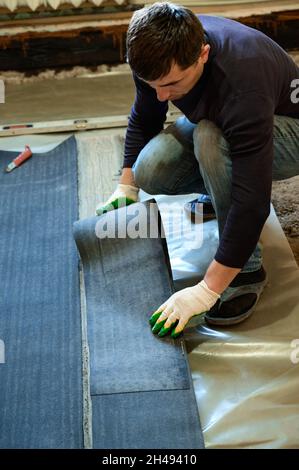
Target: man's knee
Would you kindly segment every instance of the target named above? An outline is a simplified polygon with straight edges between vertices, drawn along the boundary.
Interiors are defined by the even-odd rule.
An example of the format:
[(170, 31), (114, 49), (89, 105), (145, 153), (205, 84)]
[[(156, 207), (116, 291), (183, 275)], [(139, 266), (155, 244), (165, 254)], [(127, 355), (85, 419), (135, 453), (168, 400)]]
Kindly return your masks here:
[(150, 166), (147, 161), (147, 158), (142, 158), (142, 157), (139, 153), (139, 155), (132, 169), (134, 175), (134, 179), (135, 183), (137, 186), (145, 191), (150, 194), (154, 194), (151, 191), (151, 184), (150, 184), (153, 177), (151, 174)]
[(193, 135), (195, 156), (199, 162), (200, 166), (206, 168), (213, 167), (219, 163), (219, 160), (223, 160), (224, 153), (226, 156), (229, 149), (228, 144), (223, 135), (221, 130), (211, 121), (206, 120), (201, 120), (194, 130)]
[(177, 167), (178, 153), (177, 148), (178, 144), (177, 143), (174, 149), (173, 142), (173, 136), (161, 133), (150, 141), (141, 151), (133, 167), (134, 178), (137, 185), (139, 187), (149, 194), (168, 193), (169, 177), (173, 173), (173, 169)]
[(137, 186), (142, 189), (146, 192), (150, 194), (157, 194), (158, 190), (159, 182), (161, 175), (161, 171), (159, 161), (164, 159), (163, 158), (162, 154), (159, 159), (159, 154), (150, 147), (152, 146), (145, 146), (140, 153), (132, 169), (134, 174), (134, 179)]

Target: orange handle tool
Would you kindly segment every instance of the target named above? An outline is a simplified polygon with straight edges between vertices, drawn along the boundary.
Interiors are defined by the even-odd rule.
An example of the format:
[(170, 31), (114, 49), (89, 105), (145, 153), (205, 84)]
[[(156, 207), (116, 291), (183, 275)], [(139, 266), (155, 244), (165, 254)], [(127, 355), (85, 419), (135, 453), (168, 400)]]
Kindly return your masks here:
[(21, 164), (32, 156), (32, 152), (29, 146), (30, 145), (25, 145), (25, 150), (16, 157), (6, 168), (6, 172), (10, 172), (11, 171), (15, 168), (21, 165)]

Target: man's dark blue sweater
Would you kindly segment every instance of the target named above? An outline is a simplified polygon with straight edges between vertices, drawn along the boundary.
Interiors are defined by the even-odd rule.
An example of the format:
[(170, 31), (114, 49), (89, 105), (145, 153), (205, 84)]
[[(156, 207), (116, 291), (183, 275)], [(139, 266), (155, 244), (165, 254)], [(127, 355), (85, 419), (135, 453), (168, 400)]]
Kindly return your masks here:
[[(273, 41), (262, 33), (232, 20), (204, 15), (199, 17), (204, 29), (207, 43), (211, 46), (209, 57), (201, 77), (189, 93), (182, 98), (172, 102), (191, 122), (197, 123), (202, 119), (213, 121), (222, 131), (230, 146), (230, 154), (232, 161), (232, 176), (231, 205), (215, 258), (219, 262), (224, 265), (237, 268), (242, 268), (252, 253), (257, 243), (263, 226), (269, 213), (272, 180), (273, 140), (273, 124), (274, 114), (299, 118), (299, 103), (292, 102), (291, 97), (293, 80), (299, 78), (299, 69), (283, 49)], [(139, 153), (149, 140), (162, 131), (168, 108), (168, 102), (160, 102), (157, 98), (155, 90), (133, 74), (136, 86), (136, 98), (132, 109), (126, 136), (124, 167), (132, 167)]]

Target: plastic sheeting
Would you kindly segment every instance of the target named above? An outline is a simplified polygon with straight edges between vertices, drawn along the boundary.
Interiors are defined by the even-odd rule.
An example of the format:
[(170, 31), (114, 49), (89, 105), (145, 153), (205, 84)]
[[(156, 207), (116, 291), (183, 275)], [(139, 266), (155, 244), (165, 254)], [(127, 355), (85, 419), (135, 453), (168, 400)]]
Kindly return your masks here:
[(298, 328), (299, 314), (299, 270), (281, 227), (273, 210), (261, 234), (264, 248), (264, 264), (269, 277), (269, 282), (252, 317), (240, 325), (224, 329), (212, 329), (203, 325), (189, 336), (189, 358), (207, 448), (299, 448), (299, 404), (298, 393), (299, 371), (299, 332)]
[[(252, 317), (239, 325), (223, 328), (209, 328), (204, 321), (196, 328), (187, 330), (184, 334), (205, 441), (206, 448), (299, 448), (299, 403), (298, 394), (299, 372), (299, 270), (273, 208), (263, 230), (261, 238), (264, 254), (264, 266), (268, 274), (269, 282)], [(181, 206), (186, 199), (191, 200), (193, 195), (172, 197), (162, 196), (157, 197), (165, 229), (175, 285), (178, 289), (194, 284), (202, 278), (217, 249), (218, 233), (216, 220), (193, 226), (188, 223), (188, 218), (183, 213)]]

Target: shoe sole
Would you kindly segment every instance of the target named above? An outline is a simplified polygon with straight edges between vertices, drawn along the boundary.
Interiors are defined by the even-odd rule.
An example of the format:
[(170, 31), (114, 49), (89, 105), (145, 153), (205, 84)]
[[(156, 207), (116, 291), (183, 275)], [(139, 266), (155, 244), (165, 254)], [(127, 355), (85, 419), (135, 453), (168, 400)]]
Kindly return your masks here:
[[(233, 318), (220, 318), (222, 317), (214, 318), (209, 318), (207, 314), (205, 316), (205, 320), (207, 324), (219, 326), (228, 326), (238, 324), (244, 321), (252, 315), (255, 309), (257, 304), (261, 297), (264, 291), (264, 289), (263, 290), (256, 300), (252, 307), (246, 312), (243, 314), (237, 317)], [(264, 285), (264, 288), (265, 288), (268, 283), (268, 277), (266, 277)]]
[(253, 314), (254, 310), (259, 299), (257, 299), (253, 306), (248, 311), (241, 315), (235, 318), (229, 318), (225, 319), (219, 317), (219, 319), (215, 318), (216, 319), (210, 319), (206, 316), (205, 315), (205, 320), (207, 324), (219, 326), (225, 326), (234, 325), (243, 322)]

